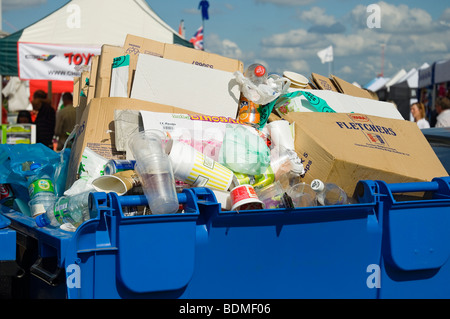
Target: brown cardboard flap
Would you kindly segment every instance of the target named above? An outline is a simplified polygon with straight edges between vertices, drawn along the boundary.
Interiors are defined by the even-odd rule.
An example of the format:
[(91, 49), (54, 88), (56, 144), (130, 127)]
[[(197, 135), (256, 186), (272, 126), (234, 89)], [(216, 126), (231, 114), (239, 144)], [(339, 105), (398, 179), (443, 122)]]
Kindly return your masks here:
[(367, 91), (356, 86), (334, 75), (331, 75), (333, 82), (340, 92), (349, 95), (357, 97), (367, 98), (372, 99), (372, 95)]
[(311, 80), (317, 89), (326, 90), (330, 90), (335, 92), (339, 92), (339, 90), (338, 90), (330, 79), (324, 76), (314, 73), (312, 73), (311, 76)]
[(95, 94), (95, 98), (105, 97), (109, 97), (112, 65), (114, 58), (124, 55), (125, 51), (123, 47), (107, 45), (106, 44), (101, 47), (101, 54), (99, 58), (96, 79)]

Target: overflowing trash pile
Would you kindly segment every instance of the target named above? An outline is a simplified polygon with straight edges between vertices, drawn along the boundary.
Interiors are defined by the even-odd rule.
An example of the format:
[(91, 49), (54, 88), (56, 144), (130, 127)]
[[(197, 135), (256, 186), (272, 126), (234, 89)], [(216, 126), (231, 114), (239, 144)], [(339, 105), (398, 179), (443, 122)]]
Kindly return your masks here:
[(35, 219), (37, 227), (60, 227), (71, 232), (89, 218), (89, 193), (94, 192), (114, 192), (121, 196), (145, 195), (149, 205), (124, 209), (126, 216), (183, 213), (183, 206), (178, 202), (177, 193), (192, 187), (207, 187), (213, 191), (223, 211), (254, 212), (270, 209), (290, 210), (303, 207), (357, 204), (354, 194), (357, 181), (364, 179), (383, 180), (390, 182), (428, 181), (435, 177), (448, 175), (415, 123), (404, 121), (393, 104), (376, 100), (371, 94), (334, 76), (327, 78), (313, 73), (311, 79), (288, 70), (280, 74), (271, 73), (264, 65), (256, 63), (244, 68), (243, 62), (196, 50), (128, 35), (123, 47), (104, 45), (100, 56), (94, 57), (90, 70), (75, 79), (74, 94), (78, 122), (62, 151), (57, 153), (41, 145), (2, 145), (0, 180), (2, 186), (1, 203)]

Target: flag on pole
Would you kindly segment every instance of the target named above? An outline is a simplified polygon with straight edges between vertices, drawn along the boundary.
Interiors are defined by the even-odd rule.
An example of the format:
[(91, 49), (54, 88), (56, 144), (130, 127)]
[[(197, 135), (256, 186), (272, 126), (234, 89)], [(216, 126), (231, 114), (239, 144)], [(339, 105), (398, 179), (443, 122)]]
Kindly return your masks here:
[(325, 49), (321, 50), (322, 51), (317, 52), (317, 54), (320, 59), (322, 64), (323, 64), (327, 62), (332, 62), (333, 60), (333, 46), (330, 45), (330, 46)]
[(195, 49), (203, 50), (204, 49), (203, 42), (203, 26), (201, 26), (190, 40), (190, 41), (194, 46)]
[(184, 39), (185, 37), (185, 33), (184, 20), (181, 20), (180, 23), (178, 31), (179, 35)]

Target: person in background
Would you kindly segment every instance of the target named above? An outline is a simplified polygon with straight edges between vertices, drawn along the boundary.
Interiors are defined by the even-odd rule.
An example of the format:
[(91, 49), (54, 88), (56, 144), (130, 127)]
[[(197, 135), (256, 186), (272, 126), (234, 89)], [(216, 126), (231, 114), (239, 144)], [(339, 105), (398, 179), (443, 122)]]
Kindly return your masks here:
[(69, 135), (72, 131), (76, 123), (76, 110), (73, 106), (73, 97), (71, 93), (64, 93), (62, 97), (63, 104), (63, 108), (57, 111), (56, 115), (55, 134), (58, 138), (57, 151), (61, 151)]
[(434, 127), (450, 127), (450, 99), (446, 97), (438, 97), (436, 101), (436, 111), (438, 115), (437, 117), (436, 126)]
[(29, 111), (23, 110), (24, 111), (19, 111), (19, 114), (18, 112), (16, 123), (19, 124), (33, 123), (32, 121), (31, 114)]
[(56, 113), (52, 107), (49, 100), (40, 98), (34, 98), (32, 102), (33, 110), (37, 113), (36, 118), (34, 122), (36, 125), (36, 143), (41, 143), (53, 149), (53, 138), (55, 125)]
[(413, 103), (410, 108), (411, 112), (412, 115), (419, 128), (419, 129), (430, 128), (430, 125), (426, 117), (425, 107), (423, 103), (417, 102), (418, 103)]

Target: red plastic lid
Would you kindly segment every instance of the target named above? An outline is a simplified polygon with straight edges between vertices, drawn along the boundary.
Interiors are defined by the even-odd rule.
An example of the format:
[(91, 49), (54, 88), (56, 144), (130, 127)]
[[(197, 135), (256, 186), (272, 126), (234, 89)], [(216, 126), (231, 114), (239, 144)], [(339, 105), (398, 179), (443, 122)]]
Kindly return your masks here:
[(256, 76), (260, 77), (264, 76), (264, 75), (266, 72), (266, 70), (264, 66), (260, 65), (259, 65), (255, 68), (254, 72)]

